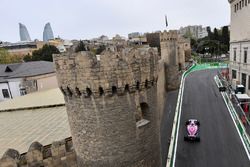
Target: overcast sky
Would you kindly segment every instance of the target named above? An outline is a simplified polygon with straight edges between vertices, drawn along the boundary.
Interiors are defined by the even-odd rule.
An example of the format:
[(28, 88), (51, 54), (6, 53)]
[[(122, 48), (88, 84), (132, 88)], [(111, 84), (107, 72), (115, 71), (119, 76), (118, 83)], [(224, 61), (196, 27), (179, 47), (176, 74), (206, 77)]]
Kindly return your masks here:
[(178, 29), (182, 26), (193, 25), (199, 25), (215, 27), (221, 27), (230, 23), (230, 10), (228, 0), (0, 0), (0, 18), (1, 22), (0, 27), (0, 40), (14, 42), (20, 41), (18, 25), (19, 22), (23, 23), (27, 28), (32, 39), (42, 39), (44, 25), (48, 22), (50, 22), (55, 36), (59, 36), (64, 39), (87, 39), (99, 36), (103, 34), (111, 37), (117, 34), (119, 34), (127, 37), (127, 34), (131, 32), (151, 32), (165, 29), (164, 15), (166, 14), (168, 18), (169, 29)]

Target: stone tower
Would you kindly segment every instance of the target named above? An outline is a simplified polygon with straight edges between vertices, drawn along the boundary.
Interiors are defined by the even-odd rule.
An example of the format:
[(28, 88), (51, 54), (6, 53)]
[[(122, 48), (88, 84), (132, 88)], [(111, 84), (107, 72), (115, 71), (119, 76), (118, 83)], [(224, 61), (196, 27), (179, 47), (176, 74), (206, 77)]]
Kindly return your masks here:
[(180, 83), (180, 71), (184, 69), (185, 63), (185, 52), (186, 48), (185, 47), (186, 43), (187, 43), (185, 39), (179, 36), (177, 31), (176, 30), (172, 30), (170, 31), (165, 31), (161, 33), (160, 34), (160, 42), (161, 54), (161, 58), (164, 62), (166, 66), (167, 76), (166, 75), (167, 83), (167, 89), (170, 90), (174, 90), (178, 88)]
[(157, 110), (157, 76), (158, 52), (156, 48), (145, 47), (143, 48), (126, 48), (119, 52), (104, 51), (98, 60), (91, 52), (68, 53), (64, 53), (60, 55), (54, 55), (54, 60), (59, 84), (65, 98), (69, 122), (71, 130), (73, 142), (77, 157), (77, 162), (79, 167), (156, 167), (160, 167), (161, 163), (159, 135), (159, 114)]

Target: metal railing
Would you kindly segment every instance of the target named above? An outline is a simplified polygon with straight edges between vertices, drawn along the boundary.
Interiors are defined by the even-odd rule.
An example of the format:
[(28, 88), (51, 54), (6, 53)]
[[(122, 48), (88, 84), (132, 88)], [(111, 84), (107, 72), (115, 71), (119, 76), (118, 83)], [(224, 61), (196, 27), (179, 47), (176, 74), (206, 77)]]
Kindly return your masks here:
[[(239, 116), (236, 111), (227, 92), (221, 92), (221, 94), (227, 107), (232, 119), (234, 123), (241, 140), (243, 144), (245, 150), (250, 161), (250, 138), (244, 126), (239, 117)], [(223, 84), (218, 76), (215, 76), (214, 79), (218, 88), (223, 86)]]

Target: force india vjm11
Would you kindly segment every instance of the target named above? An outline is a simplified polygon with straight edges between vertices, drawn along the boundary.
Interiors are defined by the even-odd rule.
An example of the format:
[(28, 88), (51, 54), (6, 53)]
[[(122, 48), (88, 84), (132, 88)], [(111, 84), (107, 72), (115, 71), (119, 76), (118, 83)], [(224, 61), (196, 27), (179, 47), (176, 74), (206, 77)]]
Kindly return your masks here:
[(187, 133), (188, 134), (184, 135), (184, 140), (187, 141), (198, 141), (198, 142), (200, 141), (200, 137), (199, 130), (200, 124), (198, 120), (194, 119), (188, 119), (190, 120), (186, 121), (186, 129)]

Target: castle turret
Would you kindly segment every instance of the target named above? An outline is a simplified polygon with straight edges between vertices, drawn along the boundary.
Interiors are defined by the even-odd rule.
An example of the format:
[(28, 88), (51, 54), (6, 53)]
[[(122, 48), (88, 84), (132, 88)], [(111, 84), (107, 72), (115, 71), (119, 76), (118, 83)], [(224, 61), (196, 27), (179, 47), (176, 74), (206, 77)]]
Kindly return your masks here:
[[(188, 55), (188, 45), (190, 48), (190, 42), (186, 39), (182, 38), (184, 37), (179, 36), (177, 30), (172, 30), (168, 31), (165, 31), (161, 33), (160, 34), (160, 39), (161, 57), (161, 61), (165, 63), (167, 75), (166, 74), (167, 86), (167, 90), (174, 90), (178, 89), (180, 82), (181, 71), (185, 69), (185, 58), (187, 53)], [(190, 53), (191, 55), (191, 51), (189, 51)]]
[(157, 109), (157, 76), (158, 52), (156, 48), (148, 48), (129, 49), (125, 49), (120, 52), (105, 51), (98, 60), (96, 56), (89, 52), (69, 53), (64, 53), (60, 55), (54, 55), (54, 60), (59, 84), (65, 98), (68, 116), (73, 142), (77, 157), (77, 162), (79, 167), (97, 166), (108, 167), (157, 167), (161, 166), (160, 146), (159, 137), (159, 117)]

